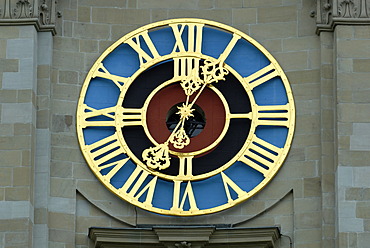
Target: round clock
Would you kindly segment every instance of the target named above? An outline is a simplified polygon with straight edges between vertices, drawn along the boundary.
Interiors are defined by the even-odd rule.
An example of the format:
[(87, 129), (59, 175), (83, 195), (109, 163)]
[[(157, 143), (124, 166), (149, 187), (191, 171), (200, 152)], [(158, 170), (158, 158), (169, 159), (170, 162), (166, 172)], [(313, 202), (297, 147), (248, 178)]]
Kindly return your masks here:
[(146, 25), (124, 36), (108, 48), (98, 59), (88, 73), (82, 88), (77, 111), (77, 129), (80, 147), (90, 168), (103, 185), (119, 197), (143, 209), (160, 214), (186, 216), (207, 214), (227, 209), (253, 196), (265, 186), (277, 173), (288, 153), (293, 137), (295, 121), (295, 110), (292, 92), (285, 74), (274, 58), (258, 43), (247, 35), (229, 26), (212, 21), (197, 19), (173, 19)]

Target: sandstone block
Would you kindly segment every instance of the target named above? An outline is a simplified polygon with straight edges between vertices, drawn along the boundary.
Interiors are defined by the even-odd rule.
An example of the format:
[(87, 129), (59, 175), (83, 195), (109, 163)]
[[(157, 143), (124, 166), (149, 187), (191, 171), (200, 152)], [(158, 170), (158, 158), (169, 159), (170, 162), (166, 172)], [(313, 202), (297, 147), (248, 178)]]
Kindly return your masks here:
[(232, 22), (232, 11), (231, 9), (227, 9), (197, 10), (190, 10), (172, 9), (168, 10), (168, 18), (186, 18), (184, 17), (199, 18), (213, 20), (230, 25)]
[(80, 40), (80, 52), (90, 53), (94, 53), (98, 52), (98, 42), (94, 40)]
[[(255, 24), (257, 20), (257, 13), (256, 9), (252, 8), (238, 8), (232, 10), (233, 20), (233, 25), (248, 24)], [(223, 2), (227, 3), (224, 1), (223, 1)]]
[(370, 72), (370, 59), (354, 59), (353, 62), (353, 71), (356, 72)]
[(76, 101), (76, 103), (79, 96), (80, 90), (80, 86), (76, 85), (68, 84), (55, 84), (52, 89), (53, 98), (55, 99), (69, 101)]
[[(73, 167), (71, 162), (63, 161), (52, 161), (50, 171), (50, 176), (54, 177), (63, 178), (72, 178), (73, 172)], [(77, 179), (79, 177), (75, 175)]]
[(81, 6), (90, 6), (101, 7), (114, 6), (118, 8), (125, 8), (126, 6), (127, 1), (119, 0), (107, 0), (103, 1), (97, 0), (82, 0), (77, 3)]
[(308, 52), (304, 51), (299, 51), (299, 52), (279, 53), (275, 54), (276, 59), (280, 62), (279, 63), (285, 71), (298, 70), (303, 70), (308, 68)]
[[(74, 70), (83, 69), (83, 57), (84, 57), (82, 53), (69, 52), (65, 51), (54, 51), (53, 61), (54, 65), (60, 67), (65, 69), (63, 70)], [(88, 28), (85, 30), (89, 30)], [(80, 31), (83, 32), (85, 31)]]
[(72, 198), (75, 196), (75, 186), (74, 181), (73, 179), (61, 178), (53, 178), (53, 176), (50, 180), (50, 195), (53, 197)]
[(30, 200), (30, 188), (28, 187), (16, 187), (12, 188), (6, 188), (5, 191), (5, 201), (26, 201)]
[(91, 21), (91, 7), (87, 6), (80, 6), (79, 5), (78, 10), (77, 18), (79, 22), (83, 22), (90, 23)]
[(123, 9), (113, 8), (92, 8), (92, 14), (91, 18), (93, 23), (102, 23), (115, 24), (119, 24), (124, 23), (123, 21), (123, 17), (125, 12)]
[[(103, 40), (109, 39), (110, 35), (110, 30), (109, 25), (105, 24), (96, 24), (78, 23), (74, 23), (74, 35), (76, 38), (95, 39), (105, 39)], [(70, 60), (68, 61), (72, 61), (74, 60)], [(65, 68), (68, 69), (70, 68)]]
[(244, 7), (258, 7), (275, 6), (280, 6), (282, 5), (282, 1), (280, 0), (242, 0), (244, 1), (243, 4)]
[(303, 184), (304, 190), (304, 196), (307, 197), (319, 197), (321, 194), (321, 179), (318, 177), (314, 178), (304, 178), (304, 186)]
[(31, 168), (29, 167), (17, 167), (13, 169), (13, 186), (29, 186), (31, 183)]
[(20, 35), (20, 31), (18, 26), (1, 26), (0, 29), (0, 39), (11, 39), (18, 38)]
[(368, 26), (365, 25), (363, 26), (352, 27), (354, 31), (354, 38), (359, 39), (370, 39), (370, 30)]
[(49, 229), (49, 241), (58, 242), (62, 243), (63, 245), (63, 247), (65, 247), (64, 245), (70, 243), (74, 243), (75, 234), (74, 230), (65, 230), (53, 229)]
[(66, 37), (55, 37), (53, 40), (53, 48), (54, 50), (65, 51), (78, 52), (79, 50), (79, 40), (77, 39)]
[(285, 23), (265, 23), (261, 24), (251, 25), (250, 34), (251, 36), (260, 41), (262, 41), (266, 39), (274, 39), (283, 38), (296, 37), (297, 34), (296, 27), (297, 24), (294, 22), (289, 22)]
[(290, 5), (292, 6), (272, 7), (258, 8), (258, 23), (270, 23), (283, 22), (287, 22), (296, 21), (297, 19), (297, 10), (295, 5)]
[(370, 104), (360, 104), (344, 103), (338, 105), (338, 120), (342, 122), (366, 122), (370, 119), (367, 118), (370, 116)]
[(59, 83), (64, 84), (77, 84), (78, 80), (78, 73), (75, 71), (59, 71)]
[(321, 227), (322, 223), (322, 217), (320, 212), (305, 212), (307, 213), (303, 213), (297, 214), (295, 215), (296, 227), (296, 228), (303, 229), (308, 229), (317, 228)]
[(0, 59), (0, 72), (18, 72), (19, 70), (19, 59)]
[(368, 48), (370, 44), (370, 41), (360, 40), (338, 40), (337, 43), (337, 49), (338, 57), (349, 58), (363, 58), (370, 57), (370, 52)]
[(285, 52), (292, 51), (297, 51), (314, 50), (318, 48), (320, 43), (319, 37), (311, 36), (313, 37), (306, 37), (294, 38), (284, 39), (283, 42), (283, 51), (287, 51)]
[(214, 1), (210, 0), (199, 0), (198, 4), (198, 8), (201, 9), (210, 9), (214, 8), (215, 4), (214, 6)]
[(48, 224), (49, 228), (63, 230), (73, 230), (75, 225), (75, 217), (73, 214), (59, 213), (49, 212), (48, 215)]
[(197, 1), (195, 0), (183, 1), (163, 0), (137, 0), (137, 5), (139, 9), (151, 9), (160, 8), (179, 9), (196, 9), (197, 7)]
[(340, 25), (336, 30), (336, 33), (337, 39), (349, 39), (354, 38), (354, 28), (352, 26), (342, 25), (344, 26)]

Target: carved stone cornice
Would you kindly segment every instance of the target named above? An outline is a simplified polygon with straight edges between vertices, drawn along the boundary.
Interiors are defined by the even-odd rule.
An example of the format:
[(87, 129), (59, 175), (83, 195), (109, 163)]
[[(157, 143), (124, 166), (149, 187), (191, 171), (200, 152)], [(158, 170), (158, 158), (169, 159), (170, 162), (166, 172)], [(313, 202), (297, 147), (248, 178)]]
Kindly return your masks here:
[(55, 29), (56, 7), (56, 0), (0, 0), (0, 25), (34, 25), (38, 31), (51, 31), (54, 36), (56, 32)]
[(370, 25), (370, 0), (317, 0), (317, 28), (316, 33), (318, 34), (323, 31), (333, 31), (336, 25)]
[(255, 228), (218, 228), (214, 226), (154, 226), (150, 228), (124, 228), (120, 229), (91, 227), (89, 230), (89, 237), (94, 243), (94, 248), (113, 248), (117, 247), (124, 248), (134, 247), (149, 248), (157, 247), (164, 248), (201, 248), (205, 247), (212, 248), (224, 248), (226, 243), (228, 248), (237, 248), (241, 247), (250, 248), (272, 248), (277, 247), (276, 242), (281, 236), (280, 231), (277, 227)]

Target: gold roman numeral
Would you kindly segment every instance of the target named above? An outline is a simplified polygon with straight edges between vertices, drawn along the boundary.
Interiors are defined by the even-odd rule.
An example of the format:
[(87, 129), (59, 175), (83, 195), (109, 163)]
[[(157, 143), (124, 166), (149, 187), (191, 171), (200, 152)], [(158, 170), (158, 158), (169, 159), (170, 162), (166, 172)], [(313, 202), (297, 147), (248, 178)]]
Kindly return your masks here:
[[(84, 111), (81, 116), (82, 119), (81, 123), (81, 127), (84, 128), (88, 126), (116, 126), (116, 119), (118, 120), (117, 125), (121, 127), (128, 126), (142, 126), (145, 118), (143, 109), (130, 108), (114, 107), (106, 108), (97, 110), (84, 104)], [(97, 117), (104, 116), (111, 120), (98, 121), (100, 120), (89, 120), (89, 118)]]
[(227, 198), (228, 198), (228, 203), (234, 201), (231, 196), (230, 192), (230, 188), (236, 192), (238, 196), (238, 198), (242, 197), (248, 193), (244, 191), (237, 185), (237, 184), (228, 177), (225, 173), (221, 172), (222, 179), (224, 186)]
[(124, 158), (126, 159), (123, 159), (107, 164), (98, 167), (99, 171), (100, 171), (107, 168), (114, 166), (106, 175), (103, 175), (103, 180), (109, 182), (110, 182), (111, 178), (129, 161), (129, 158)]
[(200, 62), (199, 58), (187, 57), (183, 57), (179, 58), (174, 58), (174, 78), (180, 77), (180, 79), (185, 79), (193, 75), (199, 76), (199, 66)]
[(263, 68), (258, 71), (247, 77), (243, 78), (244, 82), (249, 85), (250, 89), (252, 90), (256, 87), (266, 82), (275, 77), (279, 76), (279, 75), (276, 69), (273, 64), (269, 64), (269, 65)]
[(118, 137), (116, 133), (112, 134), (114, 135), (109, 136), (98, 141), (90, 145), (86, 145), (86, 150), (90, 153), (92, 158), (94, 159), (96, 164), (98, 165), (102, 164), (119, 155), (124, 153), (123, 149), (121, 148), (120, 143)]
[[(136, 51), (139, 57), (140, 65), (141, 66), (145, 63), (146, 63), (160, 56), (149, 35), (147, 30), (143, 32), (142, 32), (126, 42), (128, 44)], [(143, 39), (151, 54), (148, 54), (145, 50), (144, 52), (143, 47), (140, 41), (140, 38), (144, 38)]]
[(193, 156), (188, 156), (190, 157), (179, 157), (179, 171), (178, 178), (185, 178), (190, 177), (193, 175), (192, 172), (192, 166), (193, 168), (192, 162)]
[(177, 52), (186, 52), (186, 48), (182, 36), (186, 27), (187, 27), (188, 33), (188, 41), (187, 52), (192, 52), (201, 53), (202, 47), (202, 42), (203, 24), (170, 24), (171, 28), (172, 28), (175, 39), (175, 44), (172, 53)]
[[(83, 104), (83, 112), (80, 116), (81, 119), (82, 117), (81, 126), (82, 128), (86, 128), (88, 126), (115, 126), (115, 108), (117, 107), (112, 107), (101, 109), (98, 110), (88, 106), (85, 104)], [(110, 119), (110, 120), (99, 121), (97, 120), (87, 120), (90, 118), (97, 117), (100, 116), (104, 116)]]
[(221, 55), (219, 56), (218, 60), (222, 62), (226, 62), (225, 61), (230, 54), (233, 49), (238, 41), (241, 37), (239, 35), (235, 34), (234, 33), (233, 37), (228, 44)]
[(119, 110), (117, 110), (117, 117), (120, 121), (120, 125), (121, 127), (130, 126), (142, 126), (144, 121), (145, 121), (144, 111), (141, 107), (140, 109), (136, 108), (119, 108)]
[[(119, 190), (120, 193), (124, 193), (131, 197), (131, 198), (135, 198), (137, 200), (145, 193), (147, 193), (145, 201), (143, 203), (147, 206), (152, 206), (152, 202), (157, 181), (157, 176), (154, 176), (145, 186), (144, 184), (150, 173), (137, 166), (124, 184)], [(141, 190), (139, 189), (142, 188)]]
[(271, 168), (275, 165), (277, 160), (281, 156), (282, 148), (277, 147), (266, 141), (261, 139), (256, 136), (254, 136), (251, 143), (247, 149), (244, 153), (239, 159), (240, 161), (261, 173), (265, 176), (269, 173)]
[(261, 106), (257, 105), (257, 119), (256, 123), (258, 126), (260, 125), (275, 126), (282, 126), (289, 127), (290, 125), (290, 105), (289, 103), (285, 105), (269, 105)]
[(246, 119), (252, 119), (252, 112), (248, 112), (250, 113), (243, 113), (231, 114), (231, 112), (228, 116), (229, 119), (234, 119), (232, 118), (239, 119), (237, 118)]
[[(181, 196), (181, 185), (182, 181), (174, 181), (174, 186), (173, 205), (170, 211), (184, 211), (184, 205), (186, 201), (187, 200), (188, 200), (190, 207), (189, 211), (195, 211), (199, 210), (196, 204), (196, 202), (191, 183), (189, 180), (187, 184), (186, 188), (182, 197)], [(180, 199), (181, 197), (181, 201), (180, 203)]]
[(98, 64), (94, 71), (92, 75), (92, 78), (98, 77), (107, 79), (112, 80), (117, 87), (121, 90), (122, 89), (124, 84), (130, 81), (130, 80), (129, 76), (128, 78), (115, 75), (113, 75), (104, 67), (103, 63), (99, 63), (101, 64)]

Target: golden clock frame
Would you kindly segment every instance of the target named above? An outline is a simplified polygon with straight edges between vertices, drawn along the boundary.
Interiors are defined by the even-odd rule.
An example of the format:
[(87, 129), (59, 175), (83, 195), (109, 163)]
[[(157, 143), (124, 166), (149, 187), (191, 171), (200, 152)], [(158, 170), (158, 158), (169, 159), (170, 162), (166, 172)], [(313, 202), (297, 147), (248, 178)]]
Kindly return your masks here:
[[(289, 151), (294, 133), (295, 121), (295, 109), (293, 95), (288, 80), (279, 64), (265, 48), (249, 36), (234, 28), (217, 22), (202, 19), (188, 18), (161, 21), (146, 25), (131, 32), (113, 43), (96, 61), (87, 75), (82, 87), (77, 109), (77, 130), (79, 143), (84, 156), (90, 168), (98, 179), (114, 194), (137, 206), (156, 213), (168, 215), (189, 216), (207, 214), (217, 212), (238, 204), (249, 198), (265, 187), (281, 167)], [(121, 132), (122, 123), (118, 123), (118, 118), (109, 114), (113, 112), (117, 113), (115, 109), (120, 107), (128, 88), (138, 75), (152, 66), (166, 60), (184, 57), (192, 57), (202, 59), (209, 59), (215, 61), (216, 59), (202, 54), (194, 48), (194, 52), (183, 51), (175, 52), (162, 56), (155, 54), (156, 49), (151, 41), (148, 41), (148, 30), (160, 27), (181, 24), (190, 24), (202, 26), (210, 26), (233, 34), (234, 45), (240, 38), (249, 42), (265, 55), (271, 64), (247, 77), (243, 77), (227, 64), (226, 67), (242, 84), (250, 98), (252, 111), (249, 117), (252, 121), (248, 137), (243, 147), (230, 162), (211, 172), (196, 176), (188, 175), (171, 176), (149, 169), (131, 152), (124, 139)], [(288, 122), (284, 125), (289, 129), (284, 148), (277, 148), (267, 142), (262, 144), (279, 155), (271, 168), (267, 172), (247, 164), (264, 174), (265, 179), (249, 192), (242, 191), (235, 183), (222, 172), (237, 160), (246, 163), (244, 155), (253, 142), (259, 143), (263, 142), (253, 134), (257, 126), (262, 124), (260, 119), (264, 112), (270, 110), (276, 110), (272, 107), (268, 108), (257, 105), (251, 92), (253, 88), (278, 75), (284, 84), (289, 103), (283, 109), (287, 111), (283, 116), (279, 113), (279, 117), (287, 118)], [(154, 186), (158, 177), (171, 181), (180, 182), (204, 179), (220, 173), (224, 182), (225, 192), (228, 198), (228, 203), (209, 209), (191, 209), (187, 211), (176, 209), (165, 210), (151, 206), (151, 202), (154, 192)], [(85, 112), (88, 107), (83, 103), (90, 80), (95, 77), (100, 77), (108, 79), (115, 83), (121, 92), (116, 106), (108, 109), (103, 109), (100, 114), (114, 119), (114, 125), (116, 129), (115, 135), (100, 140), (91, 145), (85, 145), (82, 129), (90, 124), (85, 120), (91, 116), (90, 112)], [(148, 46), (153, 55), (145, 63), (141, 63), (140, 67), (130, 78), (126, 78), (110, 74), (102, 62), (114, 49), (123, 43), (130, 41), (141, 35), (146, 41)], [(99, 163), (94, 160), (98, 155), (92, 156), (91, 151), (102, 145), (107, 144), (107, 139), (114, 143), (99, 150), (99, 155), (109, 151), (115, 144), (119, 148), (112, 154), (127, 154), (129, 158), (114, 162), (118, 164), (106, 175), (101, 175), (99, 171), (109, 166), (98, 167)], [(118, 189), (110, 184), (110, 179), (129, 159), (133, 159), (137, 167), (123, 187)], [(142, 109), (126, 109), (127, 113), (131, 114), (135, 121), (139, 121), (144, 128), (147, 135), (151, 137), (146, 124), (146, 109), (149, 102), (148, 100)], [(139, 193), (139, 184), (133, 182), (139, 176), (138, 181), (144, 180), (150, 174), (155, 176)], [(228, 187), (232, 188), (239, 196), (236, 200), (231, 199)], [(264, 155), (265, 150), (254, 144), (253, 149)], [(139, 197), (145, 193), (149, 194), (144, 202), (138, 202)], [(246, 118), (234, 116), (227, 112), (226, 120), (233, 118)], [(134, 183), (135, 184), (131, 192), (124, 192)], [(146, 56), (137, 51), (141, 61)], [(227, 102), (223, 98), (224, 107), (228, 108)], [(100, 126), (107, 126), (105, 122), (101, 121)], [(272, 70), (274, 71), (265, 77), (264, 75)], [(112, 126), (110, 122), (108, 126)]]

